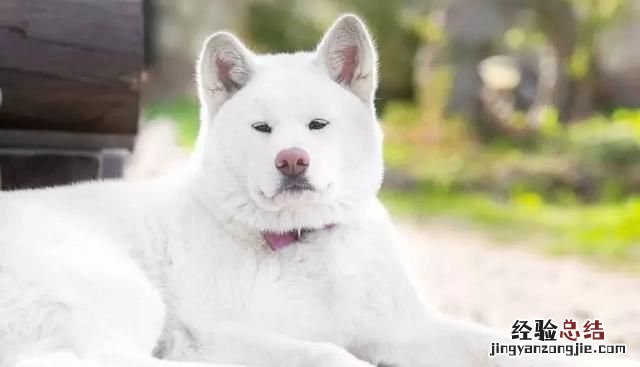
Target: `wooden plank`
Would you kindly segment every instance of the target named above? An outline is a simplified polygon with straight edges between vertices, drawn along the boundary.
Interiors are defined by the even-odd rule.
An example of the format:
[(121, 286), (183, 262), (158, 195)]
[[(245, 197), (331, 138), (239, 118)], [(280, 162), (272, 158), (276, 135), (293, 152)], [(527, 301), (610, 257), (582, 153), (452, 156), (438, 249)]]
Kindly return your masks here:
[(0, 86), (4, 100), (0, 108), (0, 132), (5, 129), (49, 130), (120, 134), (132, 134), (137, 131), (139, 102), (139, 79), (142, 66), (143, 41), (142, 28), (142, 5), (140, 0), (0, 0)]
[(98, 152), (75, 152), (68, 154), (59, 152), (17, 151), (9, 151), (0, 149), (0, 189), (9, 190), (63, 185), (80, 181), (92, 180), (100, 177), (100, 156)]
[(102, 84), (120, 85), (124, 88), (138, 90), (137, 80), (141, 65), (141, 50), (136, 48), (129, 53), (98, 50), (90, 48), (74, 47), (48, 41), (24, 37), (16, 32), (6, 30), (0, 30), (0, 55), (0, 70), (13, 70), (26, 73), (36, 73), (68, 80), (74, 80)]
[(134, 135), (129, 135), (109, 134), (73, 133), (54, 131), (46, 131), (2, 130), (0, 133), (0, 149), (53, 149), (76, 150), (88, 150), (121, 149), (132, 150), (134, 145)]
[(32, 74), (0, 70), (0, 88), (2, 88), (3, 101), (0, 107), (0, 135), (4, 129), (49, 130), (121, 134), (135, 134), (137, 130), (139, 107), (139, 94), (135, 91), (114, 86), (103, 86)]
[(82, 47), (97, 50), (103, 50), (121, 52), (129, 52), (133, 51), (140, 55), (142, 51), (139, 47), (142, 33), (140, 1), (134, 0), (4, 0), (0, 2), (0, 28), (5, 28), (26, 38), (50, 42), (62, 45)]

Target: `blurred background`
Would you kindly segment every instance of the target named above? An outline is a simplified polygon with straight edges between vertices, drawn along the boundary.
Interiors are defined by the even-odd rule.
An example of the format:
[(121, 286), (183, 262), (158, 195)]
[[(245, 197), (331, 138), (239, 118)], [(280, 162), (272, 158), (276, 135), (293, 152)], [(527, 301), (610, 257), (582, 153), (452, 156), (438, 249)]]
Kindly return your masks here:
[[(198, 108), (194, 84), (194, 61), (206, 36), (222, 28), (234, 32), (255, 52), (284, 52), (313, 49), (324, 31), (341, 12), (354, 12), (363, 17), (376, 41), (380, 57), (381, 80), (376, 102), (379, 118), (386, 135), (385, 156), (387, 168), (381, 198), (395, 218), (417, 281), (443, 312), (485, 323), (510, 333), (514, 320), (553, 319), (557, 326), (566, 318), (603, 320), (607, 343), (627, 342), (630, 354), (640, 358), (640, 193), (640, 0), (211, 0), (1, 0), (0, 5), (0, 188), (5, 189), (46, 186), (77, 180), (122, 176), (134, 180), (157, 175), (185, 162), (198, 131)], [(135, 150), (123, 172), (123, 161), (135, 143)]]
[[(608, 321), (608, 342), (628, 342), (632, 356), (640, 354), (640, 332), (634, 327), (640, 320), (640, 169), (640, 2), (631, 0), (340, 0), (301, 1), (293, 0), (235, 1), (194, 0), (181, 2), (157, 0), (147, 2), (146, 78), (142, 88), (145, 121), (158, 138), (175, 130), (182, 155), (190, 149), (197, 132), (197, 105), (193, 82), (193, 61), (206, 34), (226, 28), (237, 34), (256, 52), (284, 52), (313, 49), (327, 26), (343, 11), (355, 12), (364, 18), (378, 45), (381, 77), (377, 107), (386, 136), (385, 155), (387, 170), (381, 197), (398, 222), (420, 282), (443, 311), (508, 329), (517, 317), (599, 319)], [(174, 128), (158, 127), (167, 123), (166, 116), (176, 123)]]

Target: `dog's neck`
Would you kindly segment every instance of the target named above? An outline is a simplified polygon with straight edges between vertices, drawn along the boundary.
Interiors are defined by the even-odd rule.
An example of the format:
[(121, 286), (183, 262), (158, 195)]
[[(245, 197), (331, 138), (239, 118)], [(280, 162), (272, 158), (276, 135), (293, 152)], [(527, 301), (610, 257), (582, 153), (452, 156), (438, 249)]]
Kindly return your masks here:
[(297, 229), (285, 231), (271, 230), (259, 230), (248, 226), (244, 223), (237, 221), (231, 216), (226, 216), (218, 210), (213, 209), (208, 205), (203, 204), (201, 200), (197, 200), (196, 203), (210, 220), (216, 222), (217, 226), (231, 237), (242, 243), (249, 244), (254, 248), (259, 249), (266, 249), (273, 252), (279, 251), (285, 248), (304, 242), (308, 235), (320, 234), (324, 232), (328, 233), (336, 227), (335, 223), (328, 224), (318, 228), (304, 227)]

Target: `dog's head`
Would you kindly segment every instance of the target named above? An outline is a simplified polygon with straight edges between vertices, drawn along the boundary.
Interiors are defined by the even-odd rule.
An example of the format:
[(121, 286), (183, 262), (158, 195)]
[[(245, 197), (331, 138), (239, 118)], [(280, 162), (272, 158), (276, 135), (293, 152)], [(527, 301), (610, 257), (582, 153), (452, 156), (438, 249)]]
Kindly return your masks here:
[(304, 228), (316, 228), (339, 222), (376, 195), (382, 178), (381, 133), (375, 115), (373, 102), (377, 81), (377, 59), (375, 49), (363, 23), (355, 15), (345, 15), (338, 19), (322, 39), (314, 52), (303, 52), (292, 54), (257, 55), (249, 51), (234, 35), (224, 32), (215, 33), (206, 40), (197, 68), (202, 124), (196, 150), (209, 190), (215, 199), (216, 209), (256, 229), (283, 231)]

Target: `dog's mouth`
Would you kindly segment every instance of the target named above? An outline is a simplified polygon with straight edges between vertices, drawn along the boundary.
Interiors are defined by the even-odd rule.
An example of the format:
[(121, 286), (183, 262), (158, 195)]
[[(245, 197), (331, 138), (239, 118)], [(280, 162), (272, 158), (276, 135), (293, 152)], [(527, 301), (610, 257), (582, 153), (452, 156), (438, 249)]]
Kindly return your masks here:
[(289, 178), (282, 181), (278, 187), (277, 194), (287, 193), (297, 193), (305, 191), (315, 191), (315, 187), (304, 177), (296, 177), (292, 178)]
[(267, 244), (274, 252), (290, 245), (302, 241), (307, 236), (311, 234), (330, 230), (334, 228), (336, 224), (330, 224), (320, 228), (304, 228), (283, 232), (274, 232), (266, 231), (262, 232), (262, 235)]

